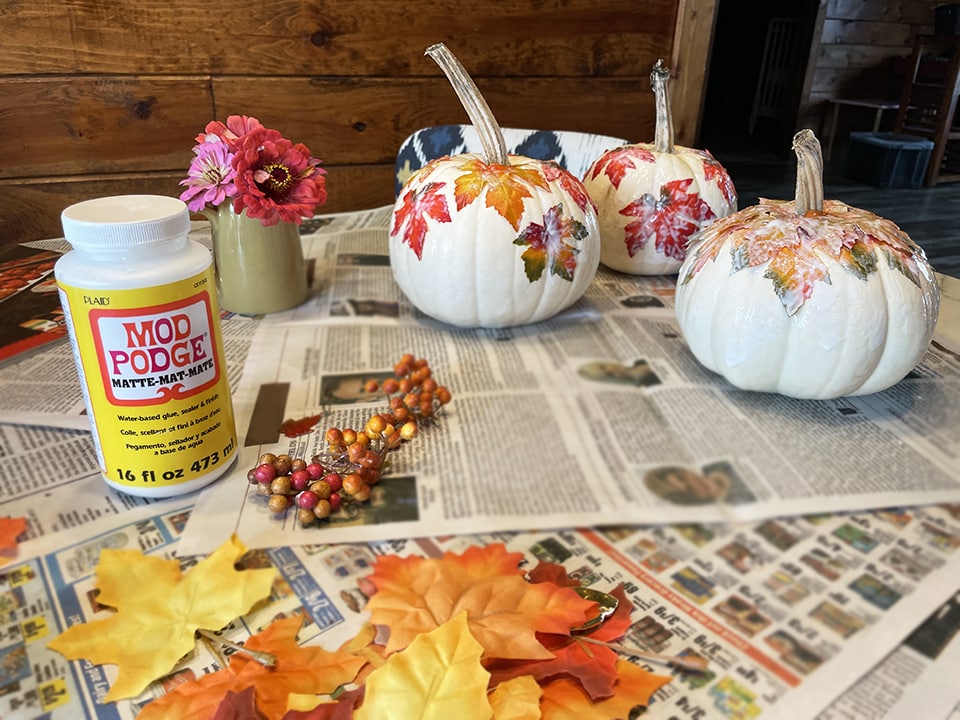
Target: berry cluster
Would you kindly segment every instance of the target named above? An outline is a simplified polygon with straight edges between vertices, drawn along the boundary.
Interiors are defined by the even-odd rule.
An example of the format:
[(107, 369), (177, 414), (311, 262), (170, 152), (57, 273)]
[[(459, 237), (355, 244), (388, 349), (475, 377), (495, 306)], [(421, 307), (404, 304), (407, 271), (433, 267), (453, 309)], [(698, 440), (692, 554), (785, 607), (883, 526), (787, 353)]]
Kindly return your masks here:
[(451, 401), (451, 392), (435, 380), (427, 360), (406, 353), (394, 366), (394, 377), (383, 382), (369, 381), (363, 389), (371, 393), (381, 390), (388, 396), (390, 411), (372, 414), (362, 431), (332, 427), (325, 432), (327, 450), (314, 456), (310, 462), (284, 454), (264, 453), (247, 475), (249, 483), (256, 486), (259, 493), (268, 497), (268, 507), (276, 513), (284, 513), (292, 506), (296, 506), (299, 523), (306, 526), (340, 511), (345, 505), (365, 503), (371, 496), (371, 487), (379, 481), (388, 453), (416, 437), (421, 427), (432, 421), (441, 407)]

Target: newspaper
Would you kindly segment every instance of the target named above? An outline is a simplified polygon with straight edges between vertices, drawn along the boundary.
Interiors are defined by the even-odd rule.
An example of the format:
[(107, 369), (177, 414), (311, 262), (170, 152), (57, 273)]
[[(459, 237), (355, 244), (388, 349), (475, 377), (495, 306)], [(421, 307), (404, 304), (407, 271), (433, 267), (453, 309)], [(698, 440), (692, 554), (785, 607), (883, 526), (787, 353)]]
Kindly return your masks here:
[[(708, 661), (705, 673), (686, 672), (650, 663), (638, 654), (629, 659), (659, 674), (674, 674), (673, 681), (657, 692), (645, 717), (756, 718), (845, 718), (896, 718), (897, 702), (922, 701), (916, 708), (947, 708), (956, 701), (955, 660), (958, 655), (957, 579), (960, 562), (960, 506), (946, 506), (727, 525), (694, 524), (453, 536), (365, 544), (307, 545), (251, 551), (239, 564), (244, 568), (275, 566), (279, 573), (269, 600), (220, 631), (225, 638), (240, 643), (277, 617), (299, 614), (305, 619), (299, 641), (333, 649), (358, 632), (368, 617), (361, 578), (369, 574), (378, 556), (387, 553), (434, 557), (497, 541), (522, 554), (527, 569), (541, 560), (559, 563), (583, 585), (607, 592), (622, 584), (633, 607), (632, 624), (623, 643), (646, 653), (701, 657)], [(132, 720), (144, 705), (184, 681), (218, 670), (225, 662), (215, 648), (202, 643), (137, 698), (105, 705), (100, 702), (116, 675), (115, 666), (66, 661), (45, 644), (72, 623), (102, 619), (112, 612), (95, 601), (93, 569), (102, 548), (139, 549), (147, 554), (178, 558), (185, 572), (200, 559), (180, 553), (179, 538), (192, 512), (189, 503), (171, 501), (103, 518), (69, 534), (53, 535), (22, 544), (20, 558), (0, 570), (0, 717)], [(859, 683), (855, 681), (883, 656), (889, 656)], [(922, 617), (931, 617), (901, 644)]]
[[(183, 541), (186, 552), (210, 552), (212, 538), (235, 531), (253, 548), (305, 543), (370, 541), (415, 536), (627, 523), (748, 521), (780, 516), (960, 501), (960, 343), (939, 334), (917, 368), (896, 387), (871, 396), (812, 402), (738, 390), (702, 367), (688, 350), (673, 316), (673, 279), (629, 276), (601, 269), (584, 299), (559, 317), (529, 327), (472, 330), (444, 326), (420, 315), (401, 295), (390, 273), (384, 214), (370, 214), (371, 225), (309, 234), (307, 244), (317, 291), (308, 305), (261, 320), (239, 385), (233, 389), (242, 451), (233, 472), (198, 500), (204, 528), (188, 527)], [(323, 450), (326, 426), (362, 428), (368, 415), (387, 408), (385, 397), (362, 392), (366, 379), (383, 380), (403, 351), (427, 358), (437, 378), (455, 394), (436, 425), (391, 454), (390, 476), (374, 488), (374, 499), (356, 513), (335, 515), (320, 528), (298, 528), (293, 508), (282, 517), (273, 516), (245, 477), (263, 451), (309, 458)], [(322, 416), (314, 432), (292, 439), (279, 434), (283, 420)]]

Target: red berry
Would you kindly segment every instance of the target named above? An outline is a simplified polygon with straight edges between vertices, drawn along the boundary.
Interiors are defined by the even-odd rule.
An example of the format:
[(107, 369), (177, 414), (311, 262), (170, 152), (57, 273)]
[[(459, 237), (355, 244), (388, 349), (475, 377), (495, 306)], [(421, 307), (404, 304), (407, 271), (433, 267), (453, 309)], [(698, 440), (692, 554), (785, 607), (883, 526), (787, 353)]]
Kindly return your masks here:
[(305, 470), (297, 470), (292, 472), (290, 476), (291, 485), (295, 491), (299, 491), (305, 489), (311, 481), (310, 474)]
[(299, 507), (305, 509), (311, 509), (315, 507), (319, 498), (313, 491), (306, 490), (296, 495), (296, 502)]
[(324, 470), (323, 466), (318, 463), (311, 463), (306, 466), (306, 471), (310, 476), (311, 480), (317, 480), (321, 478), (323, 474)]
[(270, 484), (277, 474), (273, 465), (265, 463), (257, 467), (254, 472), (258, 483), (265, 484)]
[(329, 484), (331, 491), (335, 493), (339, 492), (342, 487), (342, 477), (337, 473), (328, 473), (323, 479)]
[(333, 492), (328, 499), (330, 504), (332, 512), (337, 512), (340, 508), (342, 503), (341, 498), (338, 492)]

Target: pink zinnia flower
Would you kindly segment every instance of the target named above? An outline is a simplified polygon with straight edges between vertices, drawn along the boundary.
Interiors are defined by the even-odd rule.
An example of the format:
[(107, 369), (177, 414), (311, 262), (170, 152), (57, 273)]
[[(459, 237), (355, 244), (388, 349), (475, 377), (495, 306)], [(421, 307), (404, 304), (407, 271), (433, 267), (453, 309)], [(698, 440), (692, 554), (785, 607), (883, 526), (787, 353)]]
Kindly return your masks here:
[(187, 205), (191, 212), (199, 212), (209, 205), (216, 207), (236, 193), (234, 182), (236, 174), (232, 163), (233, 157), (226, 144), (219, 140), (201, 142), (192, 150), (195, 154), (188, 172), (188, 177), (179, 183), (187, 188), (180, 197)]
[(233, 201), (234, 209), (239, 215), (245, 208), (248, 216), (260, 219), (263, 225), (276, 225), (280, 220), (300, 224), (303, 216), (312, 217), (315, 207), (326, 202), (325, 171), (318, 167), (319, 161), (312, 157), (308, 148), (300, 143), (294, 144), (275, 130), (260, 126), (241, 137), (233, 161), (236, 191)]
[(259, 120), (253, 117), (234, 115), (228, 117), (226, 124), (219, 121), (212, 121), (207, 124), (203, 133), (199, 134), (196, 138), (197, 143), (218, 139), (226, 143), (232, 153), (237, 150), (243, 137), (254, 131), (264, 127)]

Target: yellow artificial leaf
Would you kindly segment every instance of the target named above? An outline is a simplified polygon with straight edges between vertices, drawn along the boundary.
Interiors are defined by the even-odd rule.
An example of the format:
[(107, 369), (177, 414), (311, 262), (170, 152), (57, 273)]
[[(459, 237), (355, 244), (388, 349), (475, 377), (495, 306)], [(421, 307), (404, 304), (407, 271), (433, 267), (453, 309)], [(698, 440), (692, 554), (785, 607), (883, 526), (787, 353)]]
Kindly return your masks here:
[(489, 676), (480, 663), (483, 647), (471, 636), (465, 611), (428, 633), (418, 636), (406, 649), (389, 657), (384, 665), (373, 671), (367, 679), (364, 704), (354, 713), (355, 720), (450, 720), (487, 720), (493, 716), (486, 694)]
[(269, 595), (276, 570), (272, 568), (243, 571), (235, 571), (234, 564), (247, 550), (235, 535), (212, 554), (201, 561), (186, 576), (181, 573), (178, 561), (146, 556), (139, 551), (102, 549), (96, 572), (96, 586), (99, 590), (98, 603), (116, 608), (117, 612), (108, 619), (73, 625), (48, 645), (71, 660), (84, 658), (96, 664), (116, 664), (119, 675), (104, 700), (110, 701), (137, 696), (152, 681), (168, 673), (180, 659), (194, 647), (196, 629), (218, 630), (250, 610), (255, 603)]
[(493, 720), (537, 720), (541, 719), (540, 702), (543, 692), (541, 687), (531, 675), (519, 677), (499, 683), (494, 691), (490, 694), (489, 699), (493, 712)]
[(541, 705), (542, 717), (546, 720), (608, 720), (615, 718), (626, 720), (635, 706), (648, 706), (653, 693), (672, 679), (668, 676), (655, 675), (624, 659), (617, 662), (618, 679), (613, 696), (598, 702), (593, 702), (577, 680), (570, 678), (562, 677), (544, 685)]

